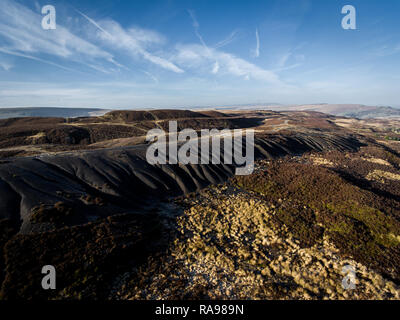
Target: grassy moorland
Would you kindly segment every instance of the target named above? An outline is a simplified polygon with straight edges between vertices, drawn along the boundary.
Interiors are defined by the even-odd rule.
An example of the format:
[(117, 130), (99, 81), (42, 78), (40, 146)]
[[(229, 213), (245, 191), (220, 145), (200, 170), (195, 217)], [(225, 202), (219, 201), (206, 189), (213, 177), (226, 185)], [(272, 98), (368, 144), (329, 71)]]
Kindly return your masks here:
[[(366, 148), (357, 153), (335, 154), (308, 154), (303, 156), (258, 163), (257, 171), (250, 176), (236, 177), (222, 185), (210, 187), (198, 194), (179, 200), (178, 204), (186, 211), (178, 220), (179, 234), (167, 254), (158, 260), (150, 260), (121, 290), (120, 298), (132, 298), (137, 299), (156, 298), (185, 299), (189, 298), (258, 299), (399, 299), (400, 261), (400, 202), (398, 196), (400, 179), (385, 179), (371, 187), (369, 178), (357, 175), (365, 170), (374, 171), (385, 163), (387, 172), (397, 170), (386, 159), (375, 158), (382, 150), (378, 148)], [(344, 290), (342, 286), (343, 273), (342, 269), (347, 264), (356, 269), (357, 285), (355, 290)], [(357, 162), (358, 171), (350, 178), (348, 163)], [(387, 157), (397, 162), (398, 157), (392, 154)], [(391, 189), (392, 193), (384, 192), (384, 188)], [(339, 158), (348, 160), (340, 163)]]
[[(396, 138), (399, 125), (396, 121), (346, 119), (310, 112), (276, 112), (260, 111), (222, 114), (207, 111), (201, 115), (183, 111), (178, 114), (164, 112), (110, 113), (102, 117), (78, 119), (38, 120), (36, 128), (29, 127), (33, 120), (14, 119), (4, 120), (0, 137), (2, 143), (14, 143), (22, 149), (17, 157), (4, 154), (0, 167), (0, 184), (1, 206), (0, 233), (1, 299), (341, 299), (400, 299), (400, 146)], [(233, 177), (227, 168), (207, 166), (177, 166), (153, 167), (146, 165), (134, 151), (127, 152), (122, 146), (135, 144), (138, 140), (121, 141), (121, 131), (113, 131), (114, 125), (128, 130), (126, 139), (137, 138), (132, 130), (163, 127), (171, 117), (178, 117), (182, 127), (193, 125), (198, 129), (209, 126), (247, 127), (256, 125), (256, 169), (250, 176)], [(40, 267), (47, 264), (55, 265), (57, 272), (57, 291), (43, 291), (40, 286), (41, 276)], [(88, 141), (74, 145), (70, 131), (49, 143), (53, 130), (64, 130), (89, 130)], [(22, 131), (44, 140), (37, 144), (36, 154), (44, 154), (51, 149), (55, 156), (38, 158), (24, 158), (31, 146)], [(342, 285), (345, 265), (353, 267), (356, 273), (355, 290), (345, 290)], [(92, 127), (104, 137), (94, 144)], [(90, 148), (99, 149), (97, 153), (87, 154), (80, 152)], [(119, 150), (106, 151), (108, 147), (121, 146)], [(1, 152), (9, 152), (11, 147), (4, 147)], [(11, 129), (22, 134), (6, 133)], [(66, 156), (58, 151), (71, 151)]]

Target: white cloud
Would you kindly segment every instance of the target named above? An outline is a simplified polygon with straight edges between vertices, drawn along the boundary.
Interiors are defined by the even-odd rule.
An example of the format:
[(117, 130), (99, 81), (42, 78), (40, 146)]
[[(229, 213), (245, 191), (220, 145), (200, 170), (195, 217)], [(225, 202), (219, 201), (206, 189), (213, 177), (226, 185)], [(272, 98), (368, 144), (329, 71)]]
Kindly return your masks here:
[(254, 51), (253, 52), (253, 56), (257, 58), (260, 56), (260, 42), (258, 30), (257, 28), (255, 32), (256, 38), (256, 47)]
[(105, 30), (94, 20), (89, 17), (83, 13), (76, 9), (75, 9), (77, 13), (78, 13), (86, 19), (97, 28), (106, 34), (107, 36), (112, 37), (109, 33)]
[(214, 47), (215, 48), (221, 48), (227, 45), (233, 41), (234, 41), (235, 38), (238, 32), (238, 30), (234, 30), (228, 37), (218, 42)]
[(68, 71), (79, 72), (79, 71), (69, 68), (53, 62), (35, 57), (35, 56), (28, 55), (17, 52), (12, 51), (2, 48), (0, 48), (0, 52), (6, 54), (18, 57), (20, 57), (32, 60), (41, 62), (46, 64), (51, 65), (64, 70)]
[(157, 84), (159, 83), (158, 78), (151, 73), (147, 71), (142, 71)]
[(243, 59), (239, 58), (232, 54), (215, 49), (210, 48), (206, 49), (202, 46), (194, 44), (195, 45), (180, 45), (176, 47), (178, 52), (174, 59), (175, 62), (180, 65), (197, 70), (206, 70), (211, 63), (214, 63), (214, 67), (212, 71), (216, 70), (215, 61), (218, 61), (218, 73), (221, 74), (237, 76), (246, 79), (254, 79), (264, 81), (273, 84), (279, 84), (280, 81), (277, 75), (273, 72), (259, 67)]
[(278, 72), (290, 70), (297, 68), (303, 65), (302, 63), (295, 63), (288, 66), (286, 66), (279, 68), (273, 70), (276, 72)]
[(172, 71), (176, 73), (184, 73), (184, 70), (183, 70), (171, 62), (163, 58), (161, 58), (150, 53), (144, 50), (145, 51), (140, 51), (140, 52), (146, 60), (147, 60), (155, 64), (160, 66), (165, 69)]
[(200, 25), (199, 24), (195, 15), (195, 12), (192, 10), (188, 10), (190, 16), (192, 20), (192, 24), (194, 28), (195, 34), (198, 38), (203, 46), (206, 50), (210, 50), (209, 49), (204, 40), (203, 39), (203, 38), (199, 32)]
[(280, 68), (283, 68), (286, 64), (291, 55), (292, 55), (291, 52), (286, 52), (288, 53), (283, 54), (278, 60), (277, 66)]
[(219, 64), (218, 61), (216, 61), (213, 68), (212, 72), (213, 74), (217, 74), (219, 70), (220, 66), (219, 68)]
[(156, 44), (162, 44), (166, 41), (161, 35), (153, 31), (133, 27), (126, 30), (118, 23), (112, 20), (105, 20), (97, 22), (78, 11), (83, 16), (100, 31), (97, 34), (98, 39), (115, 49), (123, 50), (135, 58), (141, 57), (146, 60), (163, 68), (178, 73), (183, 73), (184, 71), (166, 59), (153, 54), (148, 51), (146, 47)]
[(133, 58), (141, 58), (168, 70), (178, 73), (185, 72), (167, 59), (148, 51), (148, 47), (155, 44), (160, 45), (165, 42), (164, 37), (154, 31), (137, 28), (131, 28), (126, 30), (117, 23), (111, 20), (97, 22), (81, 12), (75, 9), (83, 17), (100, 32), (95, 33), (95, 41), (101, 40), (102, 45), (108, 45), (108, 51), (82, 38), (75, 35), (58, 23), (56, 30), (43, 30), (41, 26), (41, 20), (43, 16), (22, 5), (10, 0), (0, 0), (0, 36), (5, 40), (2, 49), (4, 53), (38, 61), (64, 68), (60, 64), (43, 59), (41, 55), (48, 55), (64, 59), (69, 62), (81, 63), (97, 71), (108, 74), (117, 71), (114, 67), (129, 69), (118, 63), (110, 52), (117, 50), (123, 50)]
[(34, 1), (35, 10), (38, 12), (41, 12), (41, 8), (42, 8), (39, 3), (38, 1)]
[(14, 67), (14, 64), (6, 60), (1, 60), (0, 63), (0, 68), (4, 70), (4, 71), (8, 71)]
[(192, 24), (195, 29), (198, 29), (199, 28), (199, 24), (195, 15), (194, 11), (192, 10), (188, 10), (188, 12), (192, 20)]
[[(79, 71), (62, 62), (69, 62), (82, 63), (89, 68), (108, 74), (115, 72), (120, 68), (127, 68), (115, 60), (114, 54), (119, 56), (124, 55), (134, 60), (143, 60), (162, 68), (177, 73), (184, 73), (186, 68), (194, 74), (212, 74), (222, 76), (227, 75), (249, 80), (257, 80), (273, 84), (281, 84), (277, 74), (270, 70), (266, 70), (232, 54), (223, 51), (219, 49), (232, 41), (238, 31), (233, 31), (227, 38), (221, 41), (213, 48), (208, 46), (199, 32), (200, 25), (193, 11), (188, 11), (197, 37), (201, 44), (175, 45), (175, 54), (170, 57), (166, 56), (164, 49), (167, 40), (157, 32), (137, 27), (125, 28), (115, 21), (109, 19), (96, 21), (80, 11), (76, 10), (80, 15), (79, 20), (85, 19), (86, 24), (81, 25), (84, 33), (79, 33), (79, 37), (57, 23), (57, 30), (43, 30), (40, 23), (43, 16), (22, 5), (10, 0), (0, 0), (0, 36), (2, 40), (0, 51), (6, 54), (37, 61), (70, 71)], [(258, 31), (256, 28), (256, 56), (260, 55), (260, 44)], [(146, 70), (145, 74), (156, 82), (158, 78)], [(1, 68), (10, 68), (3, 64)]]
[(13, 66), (13, 65), (6, 62), (2, 62), (4, 61), (0, 62), (0, 66), (3, 70), (8, 71), (15, 66)]
[[(305, 61), (305, 56), (301, 54), (295, 54), (291, 51), (288, 51), (281, 55), (278, 59), (276, 65), (277, 67), (273, 71), (277, 72), (285, 71), (297, 68), (303, 65), (304, 59)], [(289, 65), (288, 62), (292, 62)]]
[(35, 57), (38, 61), (43, 60), (36, 57), (38, 55), (45, 54), (67, 59), (74, 62), (86, 64), (89, 67), (96, 64), (96, 60), (104, 60), (113, 63), (113, 56), (109, 53), (87, 41), (73, 34), (58, 23), (56, 30), (43, 30), (41, 26), (41, 21), (43, 16), (16, 2), (8, 0), (0, 0), (0, 34), (5, 40), (5, 44), (2, 49), (12, 53), (8, 54), (16, 53), (23, 54), (27, 57)]

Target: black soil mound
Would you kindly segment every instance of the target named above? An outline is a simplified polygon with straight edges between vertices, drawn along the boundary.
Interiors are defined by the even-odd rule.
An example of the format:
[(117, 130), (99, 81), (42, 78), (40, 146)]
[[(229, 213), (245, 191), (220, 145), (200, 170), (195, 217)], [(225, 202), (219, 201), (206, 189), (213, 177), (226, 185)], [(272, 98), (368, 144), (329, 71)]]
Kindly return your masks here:
[[(0, 161), (0, 280), (2, 284), (0, 299), (33, 298), (53, 299), (72, 298), (105, 298), (127, 270), (136, 270), (148, 256), (153, 257), (164, 250), (174, 237), (174, 217), (179, 216), (179, 209), (166, 201), (170, 198), (200, 190), (210, 184), (221, 184), (235, 173), (235, 165), (214, 164), (202, 165), (149, 165), (145, 157), (147, 145), (130, 147), (66, 153), (53, 156), (26, 157)], [(361, 145), (353, 137), (324, 134), (314, 135), (296, 134), (291, 136), (269, 135), (255, 141), (255, 157), (263, 159), (299, 154), (309, 151), (318, 151), (330, 149), (352, 151)], [(57, 271), (57, 291), (45, 291), (40, 288), (41, 266), (49, 264), (54, 265)]]
[(163, 110), (141, 111), (127, 111), (123, 110), (117, 111), (111, 111), (104, 115), (104, 117), (113, 121), (118, 120), (125, 122), (133, 122), (147, 120), (159, 120), (174, 119), (197, 118), (202, 118), (210, 116), (205, 114), (186, 110), (172, 110), (167, 109)]
[[(41, 215), (48, 216), (67, 215), (58, 219), (70, 225), (87, 222), (102, 217), (146, 207), (151, 200), (194, 192), (210, 184), (216, 184), (224, 181), (234, 173), (234, 166), (221, 164), (197, 165), (149, 165), (145, 157), (147, 146), (140, 146), (60, 154), (55, 156), (46, 156), (21, 158), (0, 162), (0, 219), (10, 219), (16, 223), (22, 222), (20, 231), (24, 233), (56, 226), (58, 221), (49, 221), (44, 218), (37, 218)], [(287, 155), (295, 155), (310, 151), (337, 150), (356, 150), (361, 144), (354, 138), (344, 136), (321, 134), (314, 136), (298, 134), (291, 136), (271, 135), (255, 140), (255, 158), (260, 159), (271, 159)], [(62, 204), (58, 209), (53, 207), (58, 203)]]

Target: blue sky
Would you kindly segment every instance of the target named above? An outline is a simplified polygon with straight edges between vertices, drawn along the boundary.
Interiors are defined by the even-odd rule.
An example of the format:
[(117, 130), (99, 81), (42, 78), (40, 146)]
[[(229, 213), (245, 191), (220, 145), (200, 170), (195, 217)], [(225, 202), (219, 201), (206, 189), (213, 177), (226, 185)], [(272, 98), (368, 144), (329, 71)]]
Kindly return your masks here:
[[(285, 104), (328, 103), (360, 103), (370, 105), (383, 105), (400, 106), (400, 0), (264, 0), (260, 1), (214, 0), (179, 1), (169, 0), (152, 1), (104, 0), (32, 1), (0, 0), (0, 107), (80, 107), (125, 108), (217, 106), (275, 102)], [(345, 30), (341, 27), (342, 7), (349, 4), (356, 8), (357, 30)], [(57, 30), (43, 30), (41, 8), (49, 4), (56, 8)]]

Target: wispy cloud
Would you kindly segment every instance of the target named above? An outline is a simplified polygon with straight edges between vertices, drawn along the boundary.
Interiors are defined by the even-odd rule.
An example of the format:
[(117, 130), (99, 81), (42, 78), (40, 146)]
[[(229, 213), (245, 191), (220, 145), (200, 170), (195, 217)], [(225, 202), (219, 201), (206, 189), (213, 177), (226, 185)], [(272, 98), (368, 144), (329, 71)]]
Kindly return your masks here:
[[(89, 67), (96, 65), (99, 60), (106, 61), (112, 63), (114, 60), (112, 54), (73, 34), (64, 27), (58, 24), (56, 30), (43, 30), (40, 23), (42, 16), (25, 6), (13, 1), (7, 0), (0, 1), (0, 35), (5, 41), (3, 47), (7, 54), (22, 55), (28, 58), (43, 62), (44, 59), (38, 58), (39, 55), (44, 54), (65, 59), (66, 61), (84, 64)], [(52, 63), (54, 66), (59, 64)]]
[(393, 55), (400, 53), (400, 44), (398, 45), (384, 45), (377, 48), (375, 47), (371, 52), (373, 56), (381, 57), (385, 57)]
[[(222, 75), (228, 75), (240, 77), (247, 80), (252, 79), (260, 80), (272, 84), (277, 84), (281, 83), (277, 75), (273, 72), (259, 67), (245, 60), (235, 56), (235, 55), (211, 48), (206, 49), (202, 46), (193, 44), (191, 45), (181, 45), (177, 46), (178, 54), (174, 57), (174, 61), (178, 64), (198, 71), (196, 72), (201, 72), (201, 70), (207, 70), (210, 64), (214, 63), (212, 73), (216, 73), (215, 71)], [(214, 64), (216, 60), (219, 64)]]
[(164, 43), (164, 38), (156, 32), (139, 28), (131, 28), (126, 30), (118, 23), (112, 20), (105, 20), (97, 22), (93, 19), (81, 12), (77, 10), (76, 11), (100, 31), (99, 38), (105, 43), (112, 46), (114, 49), (116, 48), (124, 50), (135, 57), (140, 56), (146, 60), (163, 68), (178, 73), (183, 73), (184, 71), (166, 59), (153, 54), (146, 50), (146, 45), (157, 43)]
[[(68, 71), (79, 71), (72, 66), (79, 63), (104, 74), (110, 74), (116, 72), (121, 68), (126, 68), (123, 64), (116, 61), (115, 56), (119, 57), (124, 55), (136, 61), (146, 61), (163, 69), (177, 73), (184, 73), (186, 68), (195, 74), (205, 69), (207, 74), (216, 74), (238, 76), (244, 79), (256, 79), (274, 83), (279, 82), (277, 75), (273, 72), (259, 67), (232, 54), (224, 52), (220, 49), (234, 40), (238, 30), (233, 31), (229, 36), (216, 44), (214, 48), (209, 47), (200, 33), (200, 25), (193, 10), (188, 10), (196, 36), (201, 43), (197, 45), (175, 45), (176, 53), (172, 54), (170, 50), (164, 51), (166, 40), (164, 36), (154, 31), (137, 27), (125, 28), (115, 21), (110, 19), (98, 20), (92, 18), (84, 12), (74, 9), (87, 23), (83, 27), (87, 32), (83, 31), (77, 36), (58, 23), (56, 30), (43, 30), (40, 23), (42, 16), (25, 6), (10, 0), (1, 0), (0, 5), (0, 36), (3, 40), (0, 52), (21, 58), (29, 59), (50, 65)], [(258, 31), (256, 28), (256, 57), (260, 55), (260, 44)], [(144, 73), (157, 83), (159, 79), (146, 69)], [(9, 70), (11, 67), (4, 64), (0, 68)]]
[(0, 59), (0, 68), (4, 70), (4, 71), (8, 71), (12, 69), (14, 66), (15, 65), (7, 60), (2, 59), (1, 61)]
[(158, 84), (159, 82), (158, 78), (151, 73), (147, 71), (143, 71), (144, 75), (145, 74), (150, 78), (156, 83)]
[(12, 65), (12, 64), (2, 61), (0, 62), (0, 66), (3, 70), (8, 71), (15, 66)]
[(260, 40), (259, 35), (257, 27), (255, 32), (256, 42), (256, 47), (253, 51), (253, 56), (257, 58), (260, 56)]
[[(276, 68), (273, 70), (276, 72), (284, 71), (293, 69), (302, 66), (305, 59), (304, 55), (300, 54), (295, 54), (294, 51), (298, 49), (296, 48), (292, 51), (288, 51), (281, 55), (278, 59), (276, 64)], [(292, 62), (289, 65), (288, 62)]]
[[(210, 56), (212, 56), (212, 52), (203, 39), (199, 31), (200, 26), (195, 15), (195, 12), (192, 10), (188, 10), (190, 16), (192, 20), (192, 24), (196, 35), (202, 45), (204, 50), (207, 51), (207, 55)], [(217, 59), (215, 59), (211, 73), (212, 72), (213, 74), (217, 74), (220, 68), (219, 63)]]
[[(105, 44), (115, 49), (123, 50), (133, 58), (142, 58), (158, 66), (176, 73), (184, 73), (184, 70), (183, 70), (167, 59), (154, 54), (147, 50), (147, 47), (156, 44), (162, 44), (164, 41), (163, 37), (156, 32), (139, 28), (130, 28), (126, 30), (118, 23), (112, 20), (104, 20), (97, 23), (102, 26), (100, 31), (97, 35), (99, 40)], [(102, 32), (103, 28), (106, 32)]]
[(287, 52), (281, 56), (278, 60), (277, 64), (278, 68), (283, 68), (286, 64), (289, 58), (290, 58), (292, 54), (291, 52)]
[(33, 56), (12, 51), (4, 48), (0, 48), (0, 52), (6, 54), (18, 57), (20, 57), (36, 61), (50, 65), (67, 71), (78, 72), (80, 71), (73, 69), (72, 69), (53, 62), (46, 60)]
[(229, 44), (234, 41), (235, 38), (238, 32), (238, 30), (234, 30), (228, 37), (218, 42), (214, 47), (215, 48), (221, 48)]
[(212, 72), (213, 74), (217, 74), (219, 70), (220, 67), (218, 61), (216, 61), (213, 68)]
[(112, 35), (110, 34), (98, 24), (95, 20), (91, 19), (91, 18), (80, 11), (76, 9), (74, 10), (87, 20), (93, 25), (100, 30), (106, 35), (110, 37), (111, 39)]
[[(188, 10), (196, 36), (200, 41), (201, 45), (177, 45), (178, 54), (174, 58), (176, 63), (192, 69), (198, 72), (209, 69), (210, 63), (212, 66), (211, 73), (214, 74), (231, 75), (241, 77), (245, 80), (254, 79), (264, 81), (271, 84), (277, 84), (282, 83), (274, 72), (259, 67), (243, 59), (239, 58), (232, 54), (217, 49), (230, 42), (234, 38), (235, 32), (221, 43), (214, 48), (208, 47), (199, 31), (200, 25), (193, 10)], [(256, 28), (256, 34), (257, 44), (256, 51), (258, 57), (260, 45), (259, 42), (258, 30)]]
[(192, 24), (194, 29), (195, 34), (200, 41), (204, 48), (208, 50), (208, 47), (202, 37), (199, 31), (200, 26), (195, 15), (195, 12), (192, 10), (188, 10), (188, 12), (192, 20)]

